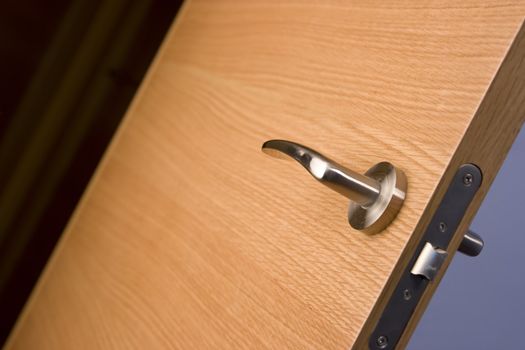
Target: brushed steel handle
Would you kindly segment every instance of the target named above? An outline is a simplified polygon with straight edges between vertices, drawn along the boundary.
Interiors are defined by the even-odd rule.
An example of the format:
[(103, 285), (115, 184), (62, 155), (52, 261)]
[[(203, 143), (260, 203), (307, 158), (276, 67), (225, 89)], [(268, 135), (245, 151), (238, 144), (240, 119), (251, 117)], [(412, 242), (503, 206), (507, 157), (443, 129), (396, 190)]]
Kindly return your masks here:
[(403, 172), (388, 162), (382, 162), (377, 164), (362, 175), (343, 166), (312, 149), (294, 142), (282, 140), (269, 140), (262, 145), (262, 151), (274, 157), (284, 158), (280, 155), (285, 155), (299, 162), (315, 179), (351, 200), (348, 215), (348, 221), (353, 228), (369, 233), (378, 233), (388, 226), (396, 216), (402, 206), (406, 193), (407, 181)]
[(316, 179), (328, 187), (353, 201), (362, 205), (368, 205), (373, 203), (379, 195), (381, 187), (379, 182), (371, 178), (355, 172), (347, 168), (309, 148), (293, 142), (280, 140), (270, 140), (263, 144), (262, 149), (266, 154), (279, 157), (280, 154), (284, 154), (296, 160)]

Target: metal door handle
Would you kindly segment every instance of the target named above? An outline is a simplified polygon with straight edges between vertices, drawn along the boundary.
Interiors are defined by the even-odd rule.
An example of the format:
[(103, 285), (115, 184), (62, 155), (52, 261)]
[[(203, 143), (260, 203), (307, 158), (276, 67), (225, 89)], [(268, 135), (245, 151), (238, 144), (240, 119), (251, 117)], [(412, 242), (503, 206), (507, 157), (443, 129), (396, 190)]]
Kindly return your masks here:
[(348, 215), (348, 221), (353, 228), (369, 233), (378, 233), (388, 226), (396, 216), (402, 206), (406, 193), (407, 181), (403, 172), (388, 162), (378, 163), (362, 175), (351, 170), (307, 147), (293, 142), (282, 140), (271, 140), (263, 143), (262, 150), (267, 154), (281, 158), (282, 154), (289, 156), (297, 161), (316, 179), (333, 190), (343, 195), (351, 200)]
[[(378, 233), (388, 226), (398, 213), (404, 201), (407, 187), (406, 177), (402, 171), (387, 162), (381, 162), (372, 167), (363, 175), (349, 169), (326, 157), (311, 148), (289, 141), (281, 140), (269, 140), (262, 145), (262, 151), (277, 158), (286, 158), (291, 157), (301, 164), (313, 177), (328, 187), (351, 200), (348, 213), (348, 221), (353, 228), (369, 233)], [(466, 234), (458, 250), (462, 253), (471, 256), (477, 256), (483, 248), (484, 242), (479, 235), (469, 230)], [(280, 156), (285, 155), (289, 157)]]

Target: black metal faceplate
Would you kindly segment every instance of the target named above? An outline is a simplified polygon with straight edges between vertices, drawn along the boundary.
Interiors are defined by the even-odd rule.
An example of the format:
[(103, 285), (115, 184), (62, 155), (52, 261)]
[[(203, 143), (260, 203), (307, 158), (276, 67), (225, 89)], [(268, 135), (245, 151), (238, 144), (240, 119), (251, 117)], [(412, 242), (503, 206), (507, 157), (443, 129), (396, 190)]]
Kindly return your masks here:
[(433, 246), (446, 250), (464, 215), (475, 194), (481, 185), (482, 174), (479, 168), (472, 164), (464, 164), (459, 168), (432, 219), (413, 256), (405, 269), (403, 274), (369, 340), (369, 348), (373, 350), (386, 350), (395, 348), (427, 286), (431, 282), (421, 276), (411, 275), (411, 270), (426, 242), (430, 242)]

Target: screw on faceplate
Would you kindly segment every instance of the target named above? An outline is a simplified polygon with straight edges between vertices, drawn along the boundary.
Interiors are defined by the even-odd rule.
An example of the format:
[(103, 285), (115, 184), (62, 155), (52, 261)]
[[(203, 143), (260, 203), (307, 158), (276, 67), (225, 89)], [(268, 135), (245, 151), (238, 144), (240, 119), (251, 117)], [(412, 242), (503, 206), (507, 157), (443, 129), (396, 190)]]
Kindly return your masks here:
[(409, 289), (405, 289), (403, 292), (403, 298), (407, 301), (411, 299), (412, 295)]
[(445, 232), (447, 230), (447, 226), (445, 222), (440, 222), (439, 225), (439, 229), (441, 232)]
[(387, 347), (388, 343), (388, 338), (386, 336), (382, 335), (381, 335), (377, 338), (376, 342), (377, 346), (381, 349), (383, 349)]
[(473, 180), (473, 175), (469, 173), (468, 173), (463, 176), (463, 182), (465, 186), (470, 186), (472, 184)]

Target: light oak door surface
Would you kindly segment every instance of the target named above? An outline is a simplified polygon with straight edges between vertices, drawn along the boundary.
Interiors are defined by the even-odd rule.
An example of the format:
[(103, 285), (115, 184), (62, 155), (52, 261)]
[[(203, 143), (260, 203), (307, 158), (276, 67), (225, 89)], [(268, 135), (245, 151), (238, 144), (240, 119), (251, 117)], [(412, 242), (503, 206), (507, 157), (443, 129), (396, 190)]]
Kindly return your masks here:
[[(370, 335), (457, 168), (464, 163), (474, 163), (483, 171), (483, 182), (449, 248), (447, 261), (425, 294), (396, 348), (403, 348), (522, 124), (525, 110), (525, 44), (522, 26), (525, 13), (524, 1), (308, 1), (194, 0), (184, 4), (161, 49), (9, 339), (5, 349), (164, 349), (288, 348), (305, 349), (367, 349)], [(407, 198), (397, 218), (382, 232), (371, 236), (350, 228), (346, 216), (348, 200), (315, 182), (299, 165), (270, 158), (259, 150), (263, 142), (274, 137), (300, 142), (361, 173), (384, 159), (405, 171), (408, 181)]]

